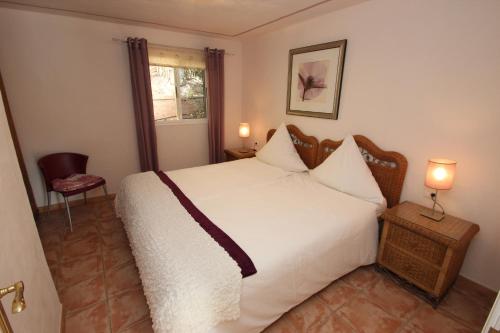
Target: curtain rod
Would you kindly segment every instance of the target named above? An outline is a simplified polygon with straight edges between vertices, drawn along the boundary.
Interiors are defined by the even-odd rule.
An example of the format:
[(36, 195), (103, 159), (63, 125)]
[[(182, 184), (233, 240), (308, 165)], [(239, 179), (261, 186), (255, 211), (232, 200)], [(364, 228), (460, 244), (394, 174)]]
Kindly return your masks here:
[[(204, 52), (204, 50), (202, 49), (195, 48), (181, 47), (168, 45), (151, 43), (148, 42), (148, 45), (151, 46), (159, 48), (171, 49), (176, 50), (182, 50), (200, 52)], [(125, 45), (128, 41), (113, 37), (112, 41), (116, 42), (125, 43)], [(232, 56), (236, 55), (233, 53), (225, 52), (225, 55)]]

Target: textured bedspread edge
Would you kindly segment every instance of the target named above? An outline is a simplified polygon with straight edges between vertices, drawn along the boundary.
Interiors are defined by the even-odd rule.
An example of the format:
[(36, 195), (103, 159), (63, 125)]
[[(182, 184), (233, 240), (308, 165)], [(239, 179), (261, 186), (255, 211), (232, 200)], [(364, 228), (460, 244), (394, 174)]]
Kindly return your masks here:
[(164, 172), (160, 171), (157, 174), (161, 181), (167, 185), (183, 206), (198, 224), (229, 254), (238, 265), (240, 267), (243, 278), (253, 275), (257, 272), (255, 266), (250, 258), (242, 248), (222, 230), (213, 223), (206, 215), (202, 213), (182, 191)]

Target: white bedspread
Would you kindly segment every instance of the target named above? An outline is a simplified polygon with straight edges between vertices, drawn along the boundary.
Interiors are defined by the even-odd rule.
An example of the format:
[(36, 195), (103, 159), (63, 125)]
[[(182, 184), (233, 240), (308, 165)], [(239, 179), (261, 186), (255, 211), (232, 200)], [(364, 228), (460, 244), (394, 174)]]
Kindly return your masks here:
[[(249, 255), (256, 267), (257, 273), (242, 280), (239, 318), (219, 323), (216, 327), (202, 331), (221, 333), (260, 332), (290, 308), (298, 304), (336, 279), (362, 265), (373, 263), (376, 256), (378, 228), (375, 205), (328, 188), (316, 182), (306, 173), (289, 173), (260, 162), (254, 158), (195, 168), (166, 172), (169, 176), (206, 216), (227, 234)], [(161, 255), (144, 258), (138, 257), (134, 250), (137, 264), (141, 270), (141, 261), (151, 261), (147, 268), (153, 271), (155, 265), (161, 267), (171, 260), (169, 256)], [(146, 232), (148, 225), (138, 225), (128, 231), (135, 248), (139, 248), (141, 240), (134, 234)], [(160, 225), (153, 224), (155, 229), (149, 233), (154, 242), (162, 242), (163, 232)], [(168, 309), (156, 306), (152, 314), (154, 323)], [(147, 203), (153, 193), (142, 193), (141, 205)], [(146, 290), (149, 304), (162, 302), (161, 296), (156, 296), (152, 301)], [(141, 214), (148, 214), (148, 208), (140, 207)], [(154, 218), (164, 221), (165, 217), (159, 214)], [(158, 177), (158, 185), (168, 189)], [(140, 272), (144, 286), (148, 283)], [(159, 283), (154, 288), (167, 288)], [(193, 301), (194, 296), (185, 300)]]
[(239, 318), (239, 305), (242, 277), (238, 265), (199, 225), (184, 208), (169, 188), (152, 172), (130, 175), (123, 180), (116, 202), (117, 213), (122, 217), (139, 271), (152, 318), (155, 332), (202, 332), (222, 321)]

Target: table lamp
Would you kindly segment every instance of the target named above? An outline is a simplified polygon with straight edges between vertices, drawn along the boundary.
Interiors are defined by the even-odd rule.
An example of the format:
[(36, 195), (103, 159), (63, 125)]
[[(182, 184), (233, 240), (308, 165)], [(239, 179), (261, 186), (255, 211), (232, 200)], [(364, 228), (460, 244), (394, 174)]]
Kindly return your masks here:
[[(250, 134), (250, 128), (249, 123), (240, 123), (239, 128), (239, 137), (243, 139), (248, 138)], [(248, 153), (249, 151), (249, 149), (245, 147), (244, 142), (243, 143), (243, 147), (238, 151), (241, 153)]]
[[(439, 190), (448, 190), (452, 188), (456, 167), (456, 161), (445, 159), (432, 159), (428, 161), (425, 185), (426, 186), (436, 191), (430, 195), (433, 201), (432, 211), (422, 211), (420, 214), (435, 221), (440, 221), (445, 217), (444, 207), (437, 202), (437, 195)], [(441, 212), (436, 211), (436, 206), (440, 207)]]

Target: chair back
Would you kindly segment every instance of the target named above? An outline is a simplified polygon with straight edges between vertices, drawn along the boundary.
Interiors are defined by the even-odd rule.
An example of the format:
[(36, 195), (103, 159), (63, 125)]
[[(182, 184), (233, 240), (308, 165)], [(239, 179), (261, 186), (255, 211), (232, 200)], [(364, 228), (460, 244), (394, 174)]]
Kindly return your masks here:
[(63, 153), (57, 153), (44, 156), (38, 160), (38, 165), (42, 172), (45, 182), (47, 191), (53, 191), (51, 181), (58, 178), (62, 179), (76, 173), (85, 174), (86, 172), (86, 167), (88, 159), (87, 155), (65, 152)]

